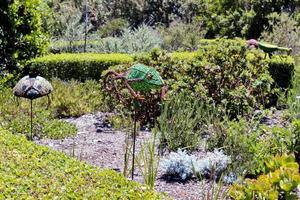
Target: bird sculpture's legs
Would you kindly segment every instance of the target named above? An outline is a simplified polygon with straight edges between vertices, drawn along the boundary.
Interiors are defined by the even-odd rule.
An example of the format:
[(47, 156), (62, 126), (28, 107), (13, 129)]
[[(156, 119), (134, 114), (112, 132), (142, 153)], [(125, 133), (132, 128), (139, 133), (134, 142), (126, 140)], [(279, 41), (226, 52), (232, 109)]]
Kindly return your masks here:
[(136, 138), (136, 120), (137, 122), (136, 115), (136, 110), (134, 110), (134, 120), (133, 135), (133, 150), (132, 165), (132, 171), (131, 176), (132, 180), (134, 179), (134, 175), (135, 159), (135, 154)]
[(30, 133), (31, 131), (30, 136), (30, 140), (33, 140), (33, 132), (32, 134), (33, 130), (33, 108), (32, 103), (33, 105), (33, 101), (31, 98), (30, 103), (30, 107), (31, 113), (30, 112), (31, 122)]
[(47, 108), (45, 109), (48, 109), (50, 107), (51, 103), (51, 99), (49, 95), (50, 94), (47, 95), (48, 101)]

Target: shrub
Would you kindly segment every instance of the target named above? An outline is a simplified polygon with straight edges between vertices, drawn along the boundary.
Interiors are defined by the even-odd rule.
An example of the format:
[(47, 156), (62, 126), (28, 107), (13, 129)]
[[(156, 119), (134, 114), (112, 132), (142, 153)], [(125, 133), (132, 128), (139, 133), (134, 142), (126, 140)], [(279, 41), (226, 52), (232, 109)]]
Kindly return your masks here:
[(294, 191), (300, 183), (299, 164), (295, 163), (293, 158), (286, 155), (281, 156), (277, 156), (273, 157), (270, 161), (266, 161), (265, 163), (268, 173), (260, 175), (257, 179), (246, 179), (243, 184), (235, 184), (231, 187), (229, 192), (230, 196), (234, 199), (281, 199), (298, 199), (297, 195)]
[(193, 23), (189, 24), (179, 23), (173, 23), (167, 28), (161, 27), (159, 30), (163, 40), (162, 48), (171, 52), (180, 50), (191, 51), (195, 51), (198, 47), (200, 39), (204, 37), (206, 31), (202, 28), (200, 23)]
[(279, 46), (292, 48), (293, 49), (292, 54), (296, 55), (300, 53), (300, 29), (294, 16), (291, 16), (287, 13), (281, 13), (280, 15), (277, 13), (273, 13), (269, 15), (269, 24), (268, 29), (263, 32), (261, 36), (262, 40), (266, 41), (267, 42), (273, 43)]
[(187, 90), (190, 96), (194, 96), (207, 104), (215, 104), (220, 112), (228, 111), (231, 116), (244, 115), (250, 112), (253, 108), (257, 108), (261, 106), (269, 106), (271, 98), (275, 91), (271, 88), (273, 81), (268, 71), (267, 63), (262, 58), (262, 56), (257, 50), (248, 55), (248, 52), (245, 45), (241, 46), (239, 41), (235, 42), (224, 40), (219, 40), (218, 45), (214, 46), (207, 46), (200, 49), (196, 54), (195, 58), (190, 60), (178, 60), (163, 52), (156, 51), (152, 52), (148, 58), (144, 56), (137, 59), (151, 66), (155, 66), (170, 89), (170, 95), (177, 93), (183, 90)]
[[(261, 125), (259, 121), (255, 119), (246, 119), (240, 118), (237, 120), (224, 122), (226, 123), (224, 137), (220, 139), (222, 140), (217, 142), (214, 140), (215, 134), (213, 134), (211, 138), (208, 139), (210, 149), (215, 148), (222, 148), (226, 154), (231, 157), (232, 163), (230, 163), (230, 167), (232, 172), (239, 176), (257, 175), (265, 170), (264, 165), (264, 161), (273, 155), (278, 154), (289, 153), (293, 153), (291, 151), (295, 135), (290, 129), (275, 126), (271, 128), (264, 125)], [(210, 145), (211, 140), (215, 143)]]
[(188, 149), (197, 149), (201, 138), (200, 139), (201, 134), (206, 129), (205, 125), (209, 124), (211, 119), (214, 114), (212, 109), (208, 106), (199, 100), (193, 97), (189, 97), (187, 92), (182, 92), (172, 98), (168, 101), (164, 103), (162, 112), (160, 116), (157, 120), (157, 129), (159, 133), (160, 143), (163, 147), (167, 147), (170, 151), (175, 151), (181, 148)]
[(32, 198), (37, 199), (90, 199), (94, 198), (101, 199), (162, 199), (162, 195), (156, 193), (152, 190), (147, 189), (138, 183), (128, 180), (122, 175), (110, 170), (105, 170), (101, 171), (97, 168), (69, 157), (62, 153), (51, 150), (46, 147), (40, 146), (26, 140), (23, 136), (13, 135), (9, 132), (1, 129), (0, 134), (0, 196), (1, 199), (28, 199)]
[(209, 152), (202, 158), (198, 159), (193, 155), (189, 155), (184, 151), (179, 150), (176, 152), (171, 152), (167, 158), (162, 160), (161, 165), (164, 175), (168, 176), (172, 178), (178, 178), (183, 181), (187, 180), (193, 176), (196, 176), (202, 178), (207, 178), (215, 180), (220, 177), (227, 167), (230, 162), (230, 158), (221, 152), (216, 150), (213, 152)]
[[(84, 47), (85, 41), (83, 40), (78, 40), (70, 42), (71, 41), (60, 40), (56, 40), (58, 41), (51, 41), (50, 45), (49, 46), (49, 51), (52, 53), (61, 53), (68, 52), (77, 53), (84, 52)], [(92, 52), (98, 45), (99, 47), (100, 41), (98, 40), (94, 40), (88, 39), (86, 43), (86, 51), (88, 52)]]
[(138, 29), (133, 29), (127, 28), (122, 31), (122, 36), (120, 37), (111, 37), (105, 38), (100, 41), (100, 45), (94, 49), (96, 52), (100, 52), (113, 53), (113, 52), (133, 54), (134, 53), (138, 53), (147, 52), (154, 48), (160, 47), (162, 42), (157, 33), (150, 27), (144, 24), (137, 28)]
[(46, 34), (42, 32), (41, 16), (44, 14), (39, 11), (42, 4), (40, 0), (15, 0), (13, 1), (2, 1), (0, 5), (1, 14), (0, 27), (0, 36), (1, 34), (0, 45), (1, 52), (0, 59), (0, 69), (1, 73), (5, 70), (11, 73), (16, 70), (20, 70), (20, 64), (22, 64), (26, 61), (41, 54), (45, 53), (47, 46), (48, 41), (47, 40)]
[(271, 59), (267, 59), (268, 64), (269, 66), (269, 70), (270, 74), (274, 80), (277, 85), (282, 88), (287, 89), (291, 87), (295, 69), (295, 62), (293, 58), (289, 56), (285, 56), (283, 55), (281, 56), (277, 55), (273, 55)]
[[(269, 58), (264, 58), (265, 62), (264, 66), (269, 70), (270, 74), (278, 86), (284, 88), (288, 88), (290, 87), (294, 72), (295, 65), (295, 61), (294, 60), (291, 56), (281, 55), (276, 55)], [(203, 50), (207, 51), (207, 49), (213, 49), (217, 47), (219, 42), (223, 43), (222, 42), (222, 39), (201, 39), (200, 42), (200, 49), (205, 49)], [(237, 46), (244, 46), (246, 45), (246, 41), (237, 39), (226, 39), (226, 41), (233, 44)], [(253, 58), (253, 56), (259, 56), (262, 60), (262, 56), (261, 56), (257, 54), (252, 55), (252, 53), (247, 52), (247, 60), (251, 61)]]
[(200, 159), (193, 163), (193, 170), (195, 174), (199, 177), (203, 177), (214, 180), (220, 178), (221, 174), (226, 170), (227, 166), (230, 162), (230, 158), (227, 156), (221, 151), (214, 150), (216, 151), (212, 152), (208, 152), (206, 156), (204, 158)]
[[(97, 110), (102, 110), (104, 106), (103, 103), (103, 97), (100, 84), (98, 82), (91, 80), (86, 81), (85, 83), (81, 83), (73, 80), (68, 82), (63, 82), (57, 79), (53, 79), (52, 82), (53, 87), (55, 88), (51, 96), (52, 97), (51, 108), (53, 117), (76, 117), (80, 116), (84, 114), (93, 112)], [(42, 103), (46, 103), (45, 101)]]
[(172, 178), (178, 178), (184, 181), (193, 176), (193, 164), (196, 160), (196, 156), (189, 155), (184, 151), (179, 150), (176, 152), (171, 152), (168, 157), (170, 158), (166, 159), (161, 160), (161, 167), (164, 173), (164, 175), (170, 176)]
[(94, 79), (99, 80), (101, 76), (101, 72), (107, 69), (112, 66), (120, 64), (129, 63), (134, 60), (128, 55), (122, 54), (102, 54), (84, 53), (82, 54), (59, 54), (49, 55), (42, 57), (34, 59), (27, 63), (27, 67), (31, 70), (36, 70), (40, 72), (40, 74), (46, 78), (51, 78), (56, 77), (65, 80), (69, 80), (74, 79), (82, 81), (89, 79)]
[(128, 27), (129, 25), (129, 24), (125, 19), (121, 18), (115, 18), (117, 19), (113, 19), (105, 24), (106, 25), (103, 25), (99, 31), (101, 38), (107, 37), (111, 37), (120, 36), (122, 35), (122, 31)]
[[(109, 53), (126, 53), (130, 54), (137, 53), (147, 52), (154, 48), (160, 47), (163, 41), (159, 37), (158, 33), (157, 33), (150, 27), (146, 25), (142, 25), (136, 29), (126, 28), (122, 30), (122, 34), (118, 37), (109, 37), (109, 36), (100, 39), (97, 35), (90, 35), (87, 41), (87, 45), (86, 52)], [(51, 51), (55, 53), (58, 52), (83, 52), (84, 48), (84, 40), (76, 40), (74, 39), (68, 42), (66, 41), (61, 41), (52, 43)]]

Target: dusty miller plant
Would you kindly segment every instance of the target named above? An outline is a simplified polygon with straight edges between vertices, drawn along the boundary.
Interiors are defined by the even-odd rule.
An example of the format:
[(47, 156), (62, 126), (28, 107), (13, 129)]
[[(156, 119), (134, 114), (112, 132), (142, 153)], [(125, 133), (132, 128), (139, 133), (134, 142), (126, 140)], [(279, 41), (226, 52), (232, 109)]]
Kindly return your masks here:
[(172, 178), (178, 178), (183, 181), (184, 181), (194, 176), (201, 178), (208, 178), (212, 180), (215, 180), (220, 178), (222, 174), (226, 169), (228, 165), (231, 161), (229, 157), (222, 152), (216, 150), (213, 152), (208, 152), (204, 158), (198, 159), (193, 155), (186, 154), (188, 153), (179, 149), (177, 152), (171, 152), (168, 158), (162, 160), (161, 167), (165, 175)]
[(197, 176), (202, 177), (214, 179), (218, 179), (225, 170), (230, 162), (230, 157), (229, 157), (222, 152), (223, 151), (214, 150), (214, 152), (208, 152), (206, 156), (204, 158), (200, 159), (193, 163), (193, 168), (194, 172)]
[(161, 167), (163, 171), (166, 176), (170, 176), (172, 178), (178, 178), (184, 181), (193, 176), (193, 163), (196, 162), (196, 157), (192, 155), (188, 155), (187, 152), (180, 150), (176, 151), (178, 152), (171, 152), (168, 158), (162, 160), (161, 165)]

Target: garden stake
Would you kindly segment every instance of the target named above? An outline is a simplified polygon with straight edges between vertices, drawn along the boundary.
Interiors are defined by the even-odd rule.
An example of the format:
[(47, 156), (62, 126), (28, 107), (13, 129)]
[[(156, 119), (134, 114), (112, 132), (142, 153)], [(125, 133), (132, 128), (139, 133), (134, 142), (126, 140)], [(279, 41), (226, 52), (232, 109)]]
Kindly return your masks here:
[(134, 173), (135, 157), (135, 153), (136, 137), (136, 120), (137, 122), (136, 117), (136, 111), (134, 108), (134, 121), (133, 136), (133, 150), (132, 165), (132, 172), (131, 177), (133, 181), (134, 178)]
[(32, 99), (30, 99), (30, 106), (31, 114), (30, 112), (31, 118), (31, 126), (30, 131), (31, 129), (30, 133), (31, 131), (30, 136), (30, 140), (33, 140), (33, 136), (32, 131), (33, 133), (32, 129), (33, 131), (33, 108), (32, 103), (33, 105)]
[(33, 75), (35, 74), (31, 74), (29, 75), (24, 77), (20, 80), (19, 81), (13, 89), (13, 92), (15, 96), (30, 99), (30, 140), (33, 140), (33, 100), (40, 97), (47, 95), (48, 97), (48, 107), (50, 103), (50, 99), (48, 95), (49, 94), (53, 91), (53, 88), (51, 84), (45, 79), (39, 76)]

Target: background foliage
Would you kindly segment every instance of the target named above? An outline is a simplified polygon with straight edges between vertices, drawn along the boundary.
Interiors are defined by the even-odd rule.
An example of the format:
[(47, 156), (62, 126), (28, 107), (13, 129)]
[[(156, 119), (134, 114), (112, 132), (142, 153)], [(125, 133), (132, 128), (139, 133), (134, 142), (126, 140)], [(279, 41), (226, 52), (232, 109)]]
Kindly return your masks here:
[(0, 23), (0, 77), (5, 72), (10, 72), (11, 73), (15, 71), (20, 70), (22, 64), (27, 60), (36, 56), (43, 54), (47, 49), (47, 45), (48, 41), (46, 35), (42, 30), (42, 22), (41, 18), (42, 14), (40, 11), (41, 5), (41, 0), (15, 0), (13, 1), (2, 1), (0, 5), (1, 18)]

